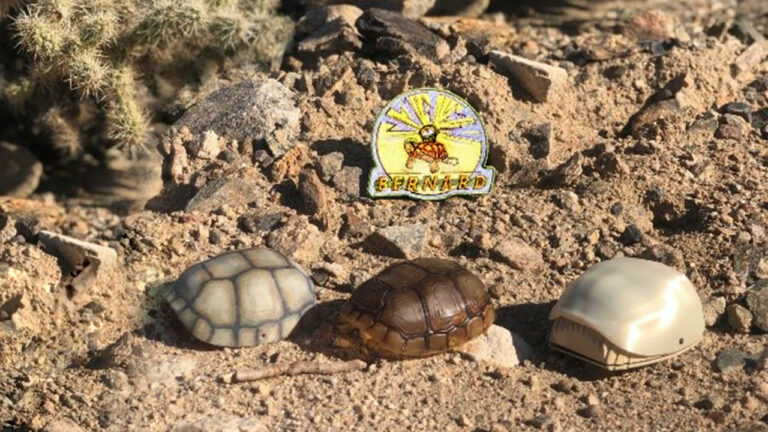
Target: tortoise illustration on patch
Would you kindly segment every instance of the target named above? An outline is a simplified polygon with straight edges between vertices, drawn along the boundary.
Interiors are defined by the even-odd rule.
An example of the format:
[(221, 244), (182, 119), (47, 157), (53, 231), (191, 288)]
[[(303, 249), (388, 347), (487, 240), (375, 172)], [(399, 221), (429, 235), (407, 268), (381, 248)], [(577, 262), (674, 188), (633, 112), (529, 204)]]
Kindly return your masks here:
[(419, 135), (420, 139), (410, 137), (405, 140), (404, 148), (408, 156), (405, 166), (409, 169), (413, 169), (416, 160), (421, 160), (429, 164), (430, 173), (436, 173), (439, 169), (439, 164), (444, 163), (454, 166), (458, 165), (458, 159), (454, 157), (449, 157), (445, 145), (437, 141), (439, 131), (436, 126), (429, 124), (422, 127), (419, 131)]

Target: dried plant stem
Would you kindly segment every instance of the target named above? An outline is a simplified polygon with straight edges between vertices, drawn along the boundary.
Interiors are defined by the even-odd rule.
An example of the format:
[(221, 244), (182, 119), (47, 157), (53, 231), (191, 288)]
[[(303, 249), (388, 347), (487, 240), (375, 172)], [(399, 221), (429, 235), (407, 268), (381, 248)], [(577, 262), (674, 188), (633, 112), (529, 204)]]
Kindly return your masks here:
[(237, 370), (232, 373), (223, 376), (222, 381), (236, 383), (253, 381), (280, 376), (291, 376), (303, 374), (334, 374), (362, 370), (366, 368), (367, 364), (362, 360), (343, 361), (323, 362), (300, 361), (286, 364), (269, 365), (258, 369), (245, 369)]

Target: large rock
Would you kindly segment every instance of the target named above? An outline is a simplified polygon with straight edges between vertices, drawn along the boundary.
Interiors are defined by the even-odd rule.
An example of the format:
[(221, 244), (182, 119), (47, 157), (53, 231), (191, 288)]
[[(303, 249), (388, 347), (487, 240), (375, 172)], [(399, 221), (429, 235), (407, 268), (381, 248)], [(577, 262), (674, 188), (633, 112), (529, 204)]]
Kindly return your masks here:
[(568, 74), (564, 69), (531, 60), (500, 51), (491, 51), (489, 57), (492, 64), (500, 71), (516, 81), (538, 102), (546, 102), (558, 91), (564, 87), (568, 79)]
[(366, 39), (372, 43), (378, 51), (382, 51), (393, 55), (408, 54), (418, 54), (434, 60), (439, 60), (447, 56), (450, 52), (450, 48), (447, 42), (427, 29), (424, 25), (414, 20), (407, 18), (400, 14), (386, 10), (374, 8), (365, 12), (357, 21), (357, 26)]
[(746, 302), (749, 310), (753, 316), (753, 324), (763, 332), (768, 332), (768, 279), (762, 279), (756, 283), (750, 288), (746, 297)]
[(32, 194), (38, 186), (43, 169), (42, 165), (32, 153), (25, 148), (6, 142), (0, 142), (0, 176), (0, 195), (20, 197), (26, 197)]
[(201, 134), (210, 129), (220, 136), (241, 141), (248, 139), (264, 142), (273, 156), (280, 157), (293, 146), (300, 131), (300, 121), (301, 111), (296, 105), (294, 92), (274, 79), (259, 79), (253, 78), (219, 88), (191, 107), (173, 126), (180, 128), (186, 125), (193, 134)]
[(476, 338), (457, 348), (456, 351), (460, 352), (466, 355), (474, 361), (483, 362), (497, 367), (510, 368), (519, 364), (524, 360), (533, 358), (533, 350), (527, 342), (521, 337), (498, 325), (491, 325), (486, 333)]

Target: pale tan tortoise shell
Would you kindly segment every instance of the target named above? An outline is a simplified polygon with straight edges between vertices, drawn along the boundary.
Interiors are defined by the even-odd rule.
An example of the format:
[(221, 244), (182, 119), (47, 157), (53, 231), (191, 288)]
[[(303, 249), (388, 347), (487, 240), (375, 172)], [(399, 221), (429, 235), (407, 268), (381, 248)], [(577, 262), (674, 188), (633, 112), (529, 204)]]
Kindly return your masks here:
[(254, 248), (227, 252), (197, 264), (184, 271), (165, 296), (182, 323), (196, 338), (213, 345), (231, 347), (239, 347), (260, 345), (286, 338), (294, 329), (303, 315), (317, 302), (312, 281), (299, 266), (277, 251), (264, 248)]

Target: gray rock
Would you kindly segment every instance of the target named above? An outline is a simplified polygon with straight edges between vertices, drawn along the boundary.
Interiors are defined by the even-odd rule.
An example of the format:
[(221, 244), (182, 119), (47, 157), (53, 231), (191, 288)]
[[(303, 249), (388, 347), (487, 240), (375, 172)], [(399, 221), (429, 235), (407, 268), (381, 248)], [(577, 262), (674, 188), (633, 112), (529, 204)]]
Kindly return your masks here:
[(0, 186), (0, 196), (26, 197), (32, 194), (36, 189), (39, 183), (43, 170), (43, 166), (31, 152), (25, 148), (6, 142), (0, 142)]
[(734, 349), (727, 349), (720, 352), (715, 359), (714, 365), (716, 370), (721, 373), (727, 373), (733, 371), (742, 370), (747, 363), (756, 361), (756, 356), (750, 354), (740, 350)]
[(643, 240), (643, 234), (641, 229), (634, 224), (628, 224), (618, 240), (623, 244), (628, 246), (633, 245), (639, 243)]
[(724, 297), (716, 297), (707, 301), (703, 306), (703, 310), (704, 318), (706, 326), (713, 326), (725, 312), (726, 305), (726, 301)]
[(278, 225), (283, 220), (283, 214), (278, 212), (272, 212), (274, 213), (242, 215), (239, 219), (238, 224), (240, 229), (247, 233), (251, 233), (266, 232), (270, 231)]
[(740, 305), (736, 304), (730, 304), (726, 309), (727, 320), (731, 328), (740, 333), (749, 333), (753, 319), (752, 313), (747, 309)]
[(518, 270), (526, 271), (541, 267), (544, 263), (541, 253), (527, 244), (522, 240), (516, 237), (509, 237), (499, 241), (491, 250), (492, 256), (501, 261)]
[(419, 256), (423, 249), (427, 235), (427, 226), (423, 224), (413, 224), (401, 226), (391, 226), (379, 229), (367, 237), (364, 242), (364, 249), (370, 253), (398, 258), (414, 258)]
[(754, 318), (753, 322), (755, 326), (763, 332), (768, 332), (768, 279), (761, 279), (748, 289), (746, 300), (747, 306)]
[(194, 105), (175, 123), (175, 127), (187, 126), (193, 134), (201, 134), (209, 129), (222, 136), (242, 142), (248, 139), (265, 142), (273, 156), (280, 157), (293, 146), (299, 133), (301, 111), (295, 104), (295, 93), (274, 79), (254, 79), (245, 80), (238, 83), (221, 87)]
[(529, 141), (530, 145), (530, 152), (533, 157), (538, 159), (547, 157), (550, 153), (551, 147), (552, 123), (547, 123), (535, 127), (523, 134), (523, 137)]
[(694, 403), (694, 407), (703, 410), (721, 409), (725, 405), (725, 401), (722, 396), (714, 393), (705, 396), (698, 401)]
[(327, 182), (338, 172), (343, 168), (344, 156), (341, 152), (332, 152), (327, 154), (323, 155), (318, 158), (318, 168), (319, 174), (322, 180)]
[(460, 352), (468, 356), (471, 360), (488, 364), (496, 367), (505, 368), (510, 368), (516, 366), (525, 360), (533, 358), (533, 350), (527, 342), (521, 337), (498, 325), (491, 325), (486, 333), (476, 338), (457, 348), (456, 351)]
[(727, 104), (722, 107), (722, 111), (725, 113), (735, 115), (741, 117), (749, 123), (752, 123), (752, 117), (753, 109), (749, 104), (741, 102), (732, 102)]
[(361, 168), (357, 167), (347, 166), (338, 171), (333, 177), (333, 183), (337, 190), (341, 192), (347, 199), (354, 199), (360, 196), (360, 179), (363, 172)]
[(739, 116), (732, 114), (725, 114), (721, 117), (719, 126), (715, 134), (716, 138), (724, 139), (741, 140), (749, 127), (747, 122)]
[(226, 204), (235, 207), (259, 200), (263, 194), (262, 187), (258, 182), (252, 179), (244, 178), (221, 178), (211, 180), (200, 189), (187, 204), (185, 208), (187, 212), (211, 213)]
[(499, 51), (491, 51), (489, 56), (491, 64), (495, 66), (498, 70), (515, 80), (538, 102), (546, 102), (558, 91), (565, 87), (568, 79), (568, 75), (566, 71), (559, 67), (549, 65)]
[(403, 54), (419, 54), (434, 60), (439, 60), (447, 56), (450, 52), (450, 48), (447, 42), (416, 21), (405, 17), (397, 13), (381, 9), (372, 9), (365, 12), (357, 21), (357, 27), (367, 39), (374, 42), (377, 50), (396, 55)]

